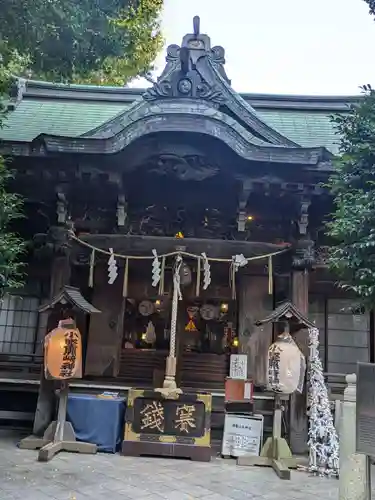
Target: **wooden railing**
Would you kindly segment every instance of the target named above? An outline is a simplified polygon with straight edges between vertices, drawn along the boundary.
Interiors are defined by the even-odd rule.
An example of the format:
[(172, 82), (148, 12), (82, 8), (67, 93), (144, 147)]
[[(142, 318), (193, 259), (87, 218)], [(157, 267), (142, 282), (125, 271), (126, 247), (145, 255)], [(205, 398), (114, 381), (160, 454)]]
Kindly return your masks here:
[(145, 386), (152, 387), (153, 385), (154, 375), (156, 370), (165, 370), (165, 360), (168, 354), (167, 351), (144, 350), (132, 349), (124, 349), (121, 353), (118, 377), (122, 382), (139, 385), (141, 387)]
[(29, 376), (31, 375), (35, 377), (39, 375), (41, 370), (43, 358), (42, 356), (34, 354), (21, 355), (17, 354), (0, 354), (0, 375), (5, 373), (10, 374), (20, 374)]
[(224, 390), (225, 379), (228, 373), (228, 364), (226, 355), (218, 355), (216, 354), (187, 352), (182, 355), (179, 382), (182, 387), (197, 389), (216, 390)]

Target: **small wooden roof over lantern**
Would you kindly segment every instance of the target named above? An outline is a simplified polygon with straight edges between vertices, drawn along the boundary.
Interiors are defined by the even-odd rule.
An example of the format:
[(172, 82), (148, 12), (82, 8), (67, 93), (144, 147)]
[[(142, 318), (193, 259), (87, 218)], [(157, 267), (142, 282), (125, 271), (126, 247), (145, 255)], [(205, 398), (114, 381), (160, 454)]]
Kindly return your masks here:
[(69, 305), (83, 313), (88, 314), (92, 314), (101, 313), (101, 311), (96, 308), (84, 298), (79, 289), (74, 287), (68, 286), (64, 286), (60, 292), (48, 302), (39, 308), (39, 312), (45, 312), (52, 309), (57, 305)]
[(289, 325), (289, 329), (290, 333), (295, 333), (301, 329), (310, 328), (316, 328), (316, 326), (291, 302), (287, 301), (278, 306), (270, 315), (263, 319), (255, 322), (256, 326), (259, 326), (270, 323), (283, 323)]

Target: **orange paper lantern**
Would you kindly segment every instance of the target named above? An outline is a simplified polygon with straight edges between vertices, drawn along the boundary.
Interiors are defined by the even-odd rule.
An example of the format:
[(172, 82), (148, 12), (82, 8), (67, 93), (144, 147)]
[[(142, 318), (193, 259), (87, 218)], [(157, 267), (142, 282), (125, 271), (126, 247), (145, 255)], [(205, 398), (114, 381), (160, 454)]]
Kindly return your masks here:
[(45, 338), (44, 351), (44, 366), (45, 376), (47, 379), (66, 380), (76, 378), (82, 378), (82, 344), (81, 335), (72, 319), (59, 321), (58, 327), (48, 333)]

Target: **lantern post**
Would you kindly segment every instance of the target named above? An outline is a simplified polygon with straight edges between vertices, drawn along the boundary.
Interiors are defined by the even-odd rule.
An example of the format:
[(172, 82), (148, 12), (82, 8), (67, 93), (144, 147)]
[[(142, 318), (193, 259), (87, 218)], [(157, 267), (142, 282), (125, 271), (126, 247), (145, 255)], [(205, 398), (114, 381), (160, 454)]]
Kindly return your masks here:
[[(267, 439), (262, 449), (259, 457), (249, 456), (245, 455), (237, 459), (237, 464), (244, 466), (267, 466), (272, 467), (280, 479), (290, 480), (290, 468), (297, 468), (297, 463), (291, 452), (290, 448), (286, 440), (282, 436), (282, 413), (284, 409), (282, 403), (282, 394), (286, 398), (297, 389), (301, 390), (303, 387), (303, 381), (305, 373), (306, 362), (304, 357), (292, 339), (290, 334), (302, 328), (313, 328), (314, 324), (309, 321), (292, 303), (288, 302), (281, 305), (266, 318), (256, 323), (257, 327), (269, 323), (283, 323), (283, 331), (279, 337), (280, 341), (290, 345), (299, 351), (300, 367), (299, 379), (288, 387), (283, 386), (280, 379), (269, 381), (270, 389), (274, 391), (274, 412), (272, 437)], [(280, 352), (276, 347), (277, 341), (269, 348), (269, 379), (279, 370)]]
[(65, 317), (59, 321), (58, 326), (46, 335), (44, 343), (44, 377), (57, 382), (60, 386), (57, 391), (58, 399), (58, 407), (57, 420), (50, 423), (42, 438), (34, 436), (29, 436), (19, 442), (19, 449), (39, 449), (38, 460), (44, 462), (51, 460), (60, 451), (74, 452), (88, 454), (95, 454), (98, 447), (94, 444), (76, 441), (75, 433), (71, 423), (66, 421), (66, 417), (69, 389), (69, 380), (73, 379), (82, 378), (82, 342), (81, 335), (73, 319), (66, 314), (68, 309), (71, 313), (73, 309), (77, 310), (86, 314), (101, 313), (96, 308), (86, 301), (77, 288), (65, 286), (58, 295), (54, 297), (51, 301), (40, 308), (38, 312), (52, 311), (59, 307), (60, 317)]

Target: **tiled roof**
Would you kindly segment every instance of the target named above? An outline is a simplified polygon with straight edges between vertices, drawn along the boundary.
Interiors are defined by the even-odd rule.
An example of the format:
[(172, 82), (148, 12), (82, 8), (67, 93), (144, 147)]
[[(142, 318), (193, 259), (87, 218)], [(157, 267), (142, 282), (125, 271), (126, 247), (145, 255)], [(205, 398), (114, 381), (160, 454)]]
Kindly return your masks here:
[[(135, 99), (140, 99), (144, 91), (140, 89), (112, 88), (72, 85), (57, 85), (38, 82), (28, 82), (22, 99), (15, 106), (14, 110), (10, 111), (5, 126), (0, 132), (0, 139), (11, 141), (21, 141), (30, 142), (41, 134), (76, 137), (85, 134), (125, 111)], [(338, 139), (330, 116), (336, 112), (345, 112), (348, 103), (359, 97), (322, 97), (243, 94), (242, 97), (253, 107), (264, 122), (292, 141), (304, 147), (326, 147), (330, 152), (336, 153)]]
[(328, 113), (324, 111), (296, 110), (278, 109), (257, 110), (259, 115), (272, 127), (293, 141), (305, 147), (312, 147), (323, 146), (333, 153), (337, 152), (338, 137), (331, 119), (332, 113)]
[(36, 137), (41, 134), (69, 136), (75, 137), (79, 136), (112, 118), (120, 112), (125, 110), (128, 105), (125, 103), (111, 103), (78, 101), (25, 99), (18, 104), (14, 111), (10, 112), (3, 128), (0, 132), (0, 138), (5, 140), (30, 142)]
[(299, 311), (295, 305), (288, 301), (278, 306), (270, 315), (265, 318), (261, 320), (255, 321), (257, 326), (263, 325), (272, 322), (276, 322), (282, 319), (293, 320), (299, 323), (300, 327), (315, 328), (315, 325), (303, 314)]
[(58, 303), (64, 304), (69, 303), (78, 309), (87, 314), (91, 314), (100, 313), (101, 311), (96, 308), (84, 298), (79, 289), (74, 287), (69, 286), (65, 286), (59, 293), (48, 302), (39, 308), (39, 312), (44, 312), (48, 310), (53, 308)]

